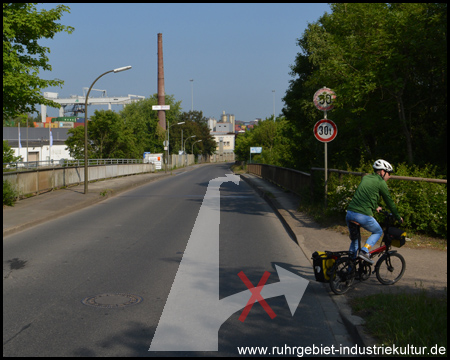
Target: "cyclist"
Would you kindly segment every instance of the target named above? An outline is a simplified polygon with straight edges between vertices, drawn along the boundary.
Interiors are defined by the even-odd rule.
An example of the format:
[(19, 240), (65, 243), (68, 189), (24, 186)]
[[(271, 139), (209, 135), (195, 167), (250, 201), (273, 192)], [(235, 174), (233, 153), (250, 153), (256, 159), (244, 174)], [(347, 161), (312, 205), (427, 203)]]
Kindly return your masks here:
[(399, 214), (397, 209), (390, 195), (386, 182), (390, 177), (390, 175), (393, 171), (393, 167), (385, 160), (379, 159), (373, 164), (374, 173), (364, 176), (355, 193), (347, 209), (346, 221), (350, 231), (350, 236), (351, 242), (349, 250), (355, 258), (358, 248), (358, 237), (353, 234), (349, 224), (350, 221), (355, 221), (360, 224), (363, 228), (372, 233), (360, 251), (359, 257), (373, 265), (373, 261), (370, 258), (369, 249), (376, 244), (383, 233), (382, 228), (373, 216), (375, 210), (378, 212), (383, 209), (377, 204), (381, 195), (386, 204), (397, 219), (403, 222), (403, 218)]

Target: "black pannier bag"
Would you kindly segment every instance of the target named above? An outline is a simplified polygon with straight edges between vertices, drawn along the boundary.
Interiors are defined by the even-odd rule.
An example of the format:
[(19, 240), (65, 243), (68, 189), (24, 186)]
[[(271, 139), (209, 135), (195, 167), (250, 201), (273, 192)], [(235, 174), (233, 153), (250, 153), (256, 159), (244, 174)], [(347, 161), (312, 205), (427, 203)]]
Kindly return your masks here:
[(404, 245), (406, 240), (406, 232), (403, 230), (393, 227), (389, 227), (387, 235), (386, 235), (391, 245), (395, 247), (400, 247)]
[(336, 260), (336, 256), (333, 256), (333, 253), (328, 251), (317, 251), (312, 254), (312, 256), (314, 273), (316, 281), (323, 282), (329, 282), (330, 276), (326, 271), (330, 271)]

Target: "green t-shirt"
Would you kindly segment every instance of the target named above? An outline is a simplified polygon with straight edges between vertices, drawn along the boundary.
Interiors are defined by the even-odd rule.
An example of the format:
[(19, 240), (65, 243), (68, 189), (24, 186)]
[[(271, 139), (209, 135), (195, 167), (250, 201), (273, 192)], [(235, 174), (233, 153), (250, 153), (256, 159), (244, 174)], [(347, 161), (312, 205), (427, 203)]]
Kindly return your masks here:
[(386, 204), (395, 216), (400, 220), (400, 216), (396, 207), (391, 197), (386, 183), (379, 174), (374, 173), (369, 175), (364, 176), (355, 193), (347, 209), (354, 212), (370, 216), (376, 211), (380, 197), (382, 196)]

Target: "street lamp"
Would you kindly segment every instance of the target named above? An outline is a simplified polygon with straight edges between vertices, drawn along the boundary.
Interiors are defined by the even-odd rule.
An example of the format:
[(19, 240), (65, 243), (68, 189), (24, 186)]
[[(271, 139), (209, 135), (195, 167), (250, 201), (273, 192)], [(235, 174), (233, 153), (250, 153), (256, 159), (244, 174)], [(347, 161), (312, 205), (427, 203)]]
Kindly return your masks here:
[(166, 163), (168, 167), (169, 156), (170, 154), (169, 150), (170, 142), (170, 127), (172, 126), (184, 124), (186, 122), (179, 122), (175, 124), (170, 125), (169, 122), (170, 121), (166, 121), (168, 122), (167, 134), (168, 138), (167, 145), (167, 159)]
[(201, 142), (203, 141), (201, 140), (197, 140), (199, 141), (195, 141), (192, 145), (192, 148), (191, 152), (193, 155), (193, 148), (196, 143)]
[(191, 100), (192, 102), (191, 107), (191, 111), (193, 111), (193, 83), (194, 79), (190, 79), (191, 85)]
[(197, 136), (195, 135), (193, 135), (189, 137), (184, 141), (183, 149), (183, 153), (185, 153), (185, 146), (186, 142), (189, 138), (193, 138)]
[(107, 74), (113, 72), (115, 73), (131, 69), (133, 67), (129, 66), (125, 66), (125, 67), (116, 68), (116, 69), (108, 71), (104, 73), (97, 77), (91, 85), (86, 96), (85, 101), (85, 121), (84, 128), (85, 126), (84, 153), (85, 162), (84, 167), (84, 194), (88, 194), (88, 151), (87, 147), (88, 143), (88, 129), (87, 131), (88, 123), (87, 119), (88, 117), (87, 112), (88, 99), (91, 89), (98, 79)]

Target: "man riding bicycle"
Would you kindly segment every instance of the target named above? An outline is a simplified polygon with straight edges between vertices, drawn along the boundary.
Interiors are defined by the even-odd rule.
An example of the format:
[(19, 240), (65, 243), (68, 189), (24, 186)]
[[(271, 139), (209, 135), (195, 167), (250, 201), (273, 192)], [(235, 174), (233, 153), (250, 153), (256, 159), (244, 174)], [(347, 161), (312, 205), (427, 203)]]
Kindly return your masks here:
[(350, 236), (351, 242), (349, 252), (356, 256), (358, 249), (358, 237), (352, 236), (352, 232), (350, 226), (350, 221), (354, 221), (360, 224), (360, 226), (373, 234), (367, 239), (366, 244), (362, 247), (358, 256), (373, 265), (373, 261), (370, 258), (369, 249), (376, 244), (383, 233), (382, 228), (373, 216), (375, 210), (378, 212), (383, 209), (377, 204), (381, 195), (386, 204), (397, 219), (403, 222), (403, 218), (399, 214), (397, 209), (390, 195), (386, 182), (390, 177), (390, 175), (393, 171), (393, 166), (384, 160), (380, 159), (375, 162), (373, 166), (375, 173), (364, 176), (355, 193), (347, 209), (346, 221), (350, 231)]

